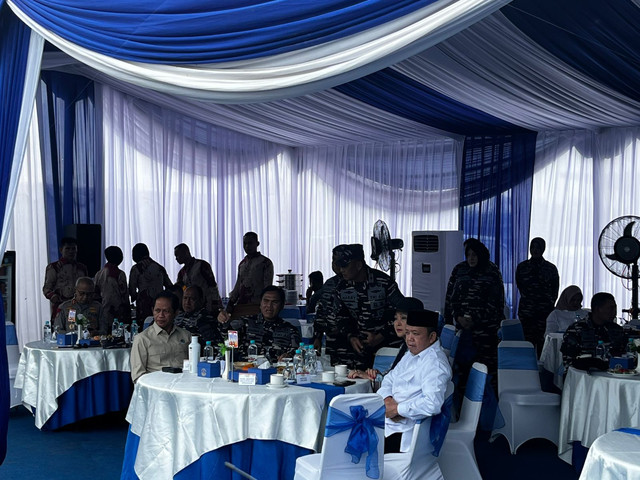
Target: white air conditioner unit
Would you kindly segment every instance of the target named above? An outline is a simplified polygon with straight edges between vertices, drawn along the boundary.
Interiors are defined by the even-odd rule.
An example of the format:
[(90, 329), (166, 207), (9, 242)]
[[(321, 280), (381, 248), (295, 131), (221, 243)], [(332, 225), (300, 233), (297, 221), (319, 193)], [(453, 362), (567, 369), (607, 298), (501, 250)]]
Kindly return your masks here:
[(413, 231), (412, 236), (412, 295), (422, 301), (426, 309), (444, 313), (445, 294), (449, 277), (454, 266), (464, 260), (463, 231)]

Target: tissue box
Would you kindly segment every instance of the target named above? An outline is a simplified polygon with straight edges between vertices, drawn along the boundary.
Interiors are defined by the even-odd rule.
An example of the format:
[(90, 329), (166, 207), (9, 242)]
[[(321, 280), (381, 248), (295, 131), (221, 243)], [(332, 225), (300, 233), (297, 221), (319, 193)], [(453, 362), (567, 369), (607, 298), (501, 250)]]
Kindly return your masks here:
[(614, 369), (618, 366), (625, 369), (633, 369), (636, 367), (635, 362), (635, 358), (631, 357), (625, 357), (614, 357), (610, 358), (609, 363), (609, 368)]
[(78, 338), (76, 333), (71, 333), (73, 334), (57, 334), (56, 339), (57, 345), (62, 346), (70, 346), (76, 344)]
[(274, 368), (261, 369), (257, 368), (249, 368), (248, 373), (256, 373), (256, 384), (263, 385), (270, 383), (270, 378), (271, 374), (276, 374), (278, 369)]
[(220, 362), (209, 363), (207, 362), (198, 362), (198, 376), (207, 378), (220, 377), (221, 375)]
[(92, 347), (95, 346), (100, 346), (100, 342), (99, 340), (89, 339), (81, 339), (79, 342), (80, 345), (85, 345), (85, 344)]

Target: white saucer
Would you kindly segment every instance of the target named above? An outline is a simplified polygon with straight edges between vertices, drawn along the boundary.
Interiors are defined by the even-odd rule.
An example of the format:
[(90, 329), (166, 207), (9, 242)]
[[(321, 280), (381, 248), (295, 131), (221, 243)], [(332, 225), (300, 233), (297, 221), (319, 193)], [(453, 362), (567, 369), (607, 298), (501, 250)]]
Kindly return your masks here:
[(286, 384), (279, 385), (275, 384), (267, 383), (266, 386), (270, 388), (278, 389), (288, 387), (288, 385)]

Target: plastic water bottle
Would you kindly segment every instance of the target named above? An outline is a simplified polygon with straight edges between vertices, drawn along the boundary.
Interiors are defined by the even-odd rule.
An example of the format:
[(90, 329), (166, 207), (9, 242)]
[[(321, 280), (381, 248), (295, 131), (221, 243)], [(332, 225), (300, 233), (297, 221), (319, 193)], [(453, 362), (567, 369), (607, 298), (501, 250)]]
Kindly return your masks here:
[(294, 372), (296, 375), (305, 373), (305, 367), (303, 358), (302, 353), (300, 349), (297, 349), (293, 358), (293, 366)]
[(112, 328), (111, 333), (112, 337), (116, 337), (120, 336), (118, 334), (119, 323), (117, 318), (114, 318), (114, 320), (112, 324)]
[(50, 343), (52, 339), (52, 333), (51, 329), (50, 322), (47, 320), (44, 325), (43, 337), (43, 341), (46, 343)]
[(118, 337), (125, 337), (125, 334), (126, 330), (123, 322), (120, 322), (118, 328)]
[(600, 359), (605, 360), (607, 359), (606, 350), (606, 346), (605, 346), (603, 341), (599, 339), (595, 352), (595, 356)]
[(300, 342), (299, 345), (299, 350), (301, 351), (302, 359), (305, 366), (306, 364), (306, 350), (304, 342)]
[(131, 339), (132, 343), (135, 337), (139, 332), (139, 328), (137, 323), (136, 320), (133, 320), (131, 326)]
[(209, 363), (213, 363), (215, 359), (214, 356), (214, 350), (211, 341), (206, 341), (206, 344), (203, 351), (203, 355), (205, 359), (205, 361)]
[(127, 326), (122, 323), (121, 323), (119, 328), (120, 328), (126, 344), (131, 344), (132, 340), (131, 334), (127, 327)]
[(190, 373), (194, 374), (198, 374), (198, 363), (200, 360), (200, 345), (198, 341), (198, 336), (195, 335), (191, 337), (191, 342), (189, 345), (189, 369)]
[(310, 375), (317, 375), (317, 356), (315, 351), (312, 345), (309, 345), (307, 348), (306, 360), (307, 370)]
[(253, 363), (256, 359), (258, 355), (258, 348), (255, 342), (255, 340), (251, 340), (247, 352), (248, 361)]

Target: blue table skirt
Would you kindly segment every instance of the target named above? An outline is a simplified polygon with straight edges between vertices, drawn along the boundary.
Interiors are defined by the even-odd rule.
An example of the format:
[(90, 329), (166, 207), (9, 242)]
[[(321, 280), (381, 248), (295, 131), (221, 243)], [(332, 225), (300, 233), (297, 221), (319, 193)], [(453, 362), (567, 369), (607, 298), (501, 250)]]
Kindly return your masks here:
[(84, 419), (127, 409), (133, 392), (133, 387), (130, 372), (110, 371), (99, 373), (74, 383), (72, 387), (58, 397), (58, 409), (43, 426), (41, 430), (54, 430)]
[(16, 332), (15, 326), (13, 323), (9, 322), (5, 322), (6, 345), (18, 345), (17, 337)]
[[(295, 472), (295, 463), (297, 458), (314, 452), (307, 449), (280, 441), (272, 440), (249, 440), (244, 441), (225, 446), (202, 455), (199, 459), (176, 474), (173, 478), (177, 480), (242, 480), (241, 476), (227, 468), (223, 463), (228, 462), (260, 480), (293, 480)], [(138, 480), (134, 468), (140, 437), (132, 433), (129, 428), (126, 445), (121, 476), (121, 480)]]

